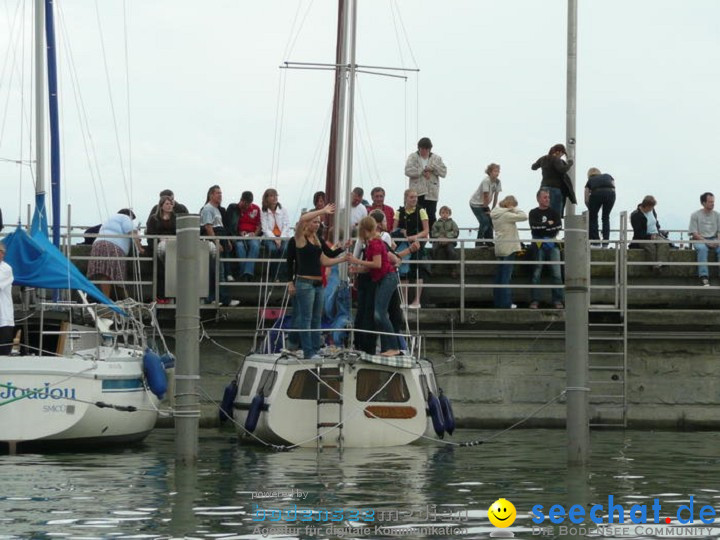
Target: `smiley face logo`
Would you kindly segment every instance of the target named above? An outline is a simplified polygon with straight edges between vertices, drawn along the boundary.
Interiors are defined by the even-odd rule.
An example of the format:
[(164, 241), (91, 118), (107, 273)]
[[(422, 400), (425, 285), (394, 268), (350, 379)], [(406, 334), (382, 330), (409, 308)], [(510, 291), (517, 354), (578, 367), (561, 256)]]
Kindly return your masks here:
[(506, 528), (513, 524), (516, 518), (516, 510), (513, 504), (509, 501), (503, 498), (500, 498), (493, 503), (489, 508), (488, 513), (488, 517), (490, 521), (495, 527), (502, 528)]

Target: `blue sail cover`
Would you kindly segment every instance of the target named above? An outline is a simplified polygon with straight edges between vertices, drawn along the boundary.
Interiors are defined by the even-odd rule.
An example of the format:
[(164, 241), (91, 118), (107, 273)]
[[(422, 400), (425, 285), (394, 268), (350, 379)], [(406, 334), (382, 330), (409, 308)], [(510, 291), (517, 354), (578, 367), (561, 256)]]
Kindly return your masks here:
[(54, 289), (73, 289), (83, 291), (99, 302), (111, 306), (117, 313), (124, 313), (76, 268), (48, 238), (46, 230), (46, 218), (43, 226), (43, 212), (36, 211), (32, 226), (32, 235), (30, 235), (19, 225), (14, 232), (7, 236), (4, 240), (6, 247), (5, 261), (12, 267), (14, 276), (14, 284), (39, 288)]

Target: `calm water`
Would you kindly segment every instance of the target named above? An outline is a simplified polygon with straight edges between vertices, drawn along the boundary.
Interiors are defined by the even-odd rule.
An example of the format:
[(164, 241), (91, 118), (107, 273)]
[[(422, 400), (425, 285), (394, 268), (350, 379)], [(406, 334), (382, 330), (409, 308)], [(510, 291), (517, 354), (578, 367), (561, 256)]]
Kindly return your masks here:
[[(382, 534), (356, 517), (334, 524), (335, 532), (326, 533), (326, 523), (317, 534), (305, 530), (307, 523), (264, 521), (263, 527), (290, 525), (300, 531), (271, 531), (273, 537), (336, 538), (344, 535), (350, 527), (371, 527), (347, 537), (364, 538), (390, 537), (391, 532), (409, 538), (431, 537), (420, 527), (436, 526), (434, 538), (488, 538), (495, 529), (486, 518), (489, 505), (501, 497), (513, 502), (519, 515), (511, 529), (517, 538), (546, 538), (563, 536), (534, 536), (529, 511), (535, 505), (604, 504), (611, 494), (622, 505), (649, 504), (657, 497), (662, 505), (661, 518), (674, 515), (694, 495), (695, 520), (702, 505), (720, 506), (719, 433), (600, 432), (592, 434), (593, 458), (588, 470), (568, 472), (565, 463), (564, 431), (515, 430), (481, 446), (466, 448), (415, 446), (379, 450), (313, 451), (303, 450), (281, 453), (237, 445), (232, 431), (201, 431), (201, 458), (196, 468), (175, 467), (173, 430), (156, 430), (142, 447), (113, 453), (0, 456), (0, 538), (261, 538), (261, 531), (255, 531), (256, 503), (268, 512), (274, 509), (343, 509), (345, 519), (353, 508), (392, 512)], [(454, 436), (455, 441), (488, 436), (488, 432), (461, 431)], [(720, 529), (713, 529), (696, 537), (718, 537)], [(661, 533), (639, 535), (632, 533), (628, 537), (663, 537)], [(293, 489), (293, 496), (267, 493)], [(297, 498), (298, 490), (307, 498)]]

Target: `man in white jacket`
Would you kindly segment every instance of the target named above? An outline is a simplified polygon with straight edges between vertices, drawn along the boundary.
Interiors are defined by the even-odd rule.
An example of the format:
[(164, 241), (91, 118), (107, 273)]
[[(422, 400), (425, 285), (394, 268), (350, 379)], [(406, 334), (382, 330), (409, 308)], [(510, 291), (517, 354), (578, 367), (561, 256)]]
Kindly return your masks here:
[(418, 195), (418, 205), (427, 211), (430, 230), (436, 220), (436, 211), (439, 194), (439, 178), (446, 178), (447, 169), (441, 157), (431, 152), (432, 144), (430, 138), (424, 137), (418, 141), (418, 150), (408, 156), (405, 168), (405, 174), (409, 179), (409, 189), (415, 190)]

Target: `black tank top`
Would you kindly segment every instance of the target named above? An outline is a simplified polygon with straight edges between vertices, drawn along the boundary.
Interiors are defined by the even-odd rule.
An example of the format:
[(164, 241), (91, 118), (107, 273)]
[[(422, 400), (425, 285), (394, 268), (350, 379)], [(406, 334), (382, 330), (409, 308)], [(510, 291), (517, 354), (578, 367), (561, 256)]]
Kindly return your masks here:
[(297, 249), (296, 274), (300, 276), (322, 277), (321, 266), (321, 259), (322, 251), (321, 247), (314, 244), (307, 240), (306, 241), (306, 245), (301, 248)]

